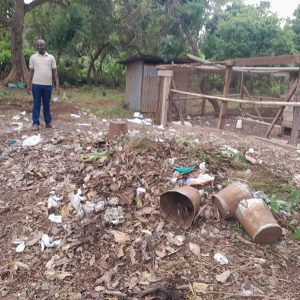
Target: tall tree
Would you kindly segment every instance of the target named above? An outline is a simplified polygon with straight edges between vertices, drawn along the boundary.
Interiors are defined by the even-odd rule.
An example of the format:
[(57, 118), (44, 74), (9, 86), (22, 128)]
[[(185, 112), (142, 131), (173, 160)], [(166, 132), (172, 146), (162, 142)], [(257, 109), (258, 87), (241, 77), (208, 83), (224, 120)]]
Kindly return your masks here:
[(79, 1), (73, 1), (68, 6), (60, 7), (52, 3), (48, 3), (35, 9), (26, 16), (25, 23), (25, 33), (26, 41), (33, 45), (37, 38), (43, 38), (47, 43), (47, 48), (51, 50), (55, 54), (58, 64), (63, 53), (68, 53), (70, 57), (76, 53), (76, 49), (80, 43), (82, 43), (85, 37), (88, 33), (87, 26), (89, 23), (89, 16), (86, 7)]
[(292, 29), (295, 35), (294, 36), (294, 40), (295, 48), (299, 53), (300, 51), (300, 5), (298, 5), (298, 6), (294, 12), (294, 19), (292, 21)]
[(23, 54), (23, 40), (24, 18), (27, 13), (36, 7), (41, 5), (46, 2), (60, 3), (64, 0), (34, 0), (29, 3), (25, 3), (24, 0), (0, 0), (0, 24), (10, 29), (11, 35), (12, 66), (10, 72), (7, 77), (3, 80), (3, 84), (7, 84), (9, 82), (26, 82), (28, 71)]
[(228, 6), (226, 10), (215, 15), (206, 25), (206, 33), (203, 40), (205, 54), (209, 59), (221, 60), (229, 58), (273, 55), (294, 54), (294, 48), (292, 40), (293, 34), (288, 26), (282, 28), (278, 16), (270, 11), (270, 3), (266, 1), (262, 1), (259, 6), (245, 5), (242, 3), (238, 3)]

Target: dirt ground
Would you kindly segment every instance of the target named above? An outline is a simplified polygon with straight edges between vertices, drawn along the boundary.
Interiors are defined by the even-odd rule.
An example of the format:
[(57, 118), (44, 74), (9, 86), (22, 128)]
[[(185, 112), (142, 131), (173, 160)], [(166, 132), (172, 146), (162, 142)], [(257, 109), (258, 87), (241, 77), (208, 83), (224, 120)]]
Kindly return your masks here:
[[(129, 135), (116, 141), (107, 141), (108, 121), (98, 118), (82, 108), (81, 104), (57, 103), (53, 104), (54, 130), (47, 130), (41, 126), (41, 142), (34, 146), (23, 147), (24, 140), (34, 134), (30, 130), (31, 102), (0, 98), (0, 299), (235, 299), (300, 299), (300, 243), (291, 238), (293, 224), (299, 224), (299, 206), (290, 213), (282, 212), (273, 214), (284, 232), (278, 242), (268, 245), (254, 244), (236, 220), (222, 220), (210, 197), (230, 181), (241, 180), (248, 182), (254, 190), (261, 190), (270, 197), (274, 194), (285, 197), (288, 189), (296, 189), (296, 178), (300, 171), (300, 154), (295, 150), (263, 141), (239, 131), (229, 130), (219, 131), (208, 126), (205, 121), (198, 127), (174, 125), (164, 130), (155, 126), (146, 126), (129, 123)], [(212, 184), (202, 188), (202, 203), (198, 218), (190, 228), (186, 230), (165, 220), (160, 213), (159, 200), (162, 193), (177, 186), (182, 186), (186, 178), (193, 177), (196, 172), (179, 176), (175, 181), (174, 167), (189, 167), (205, 161), (208, 172), (216, 178)], [(242, 157), (251, 150), (258, 164), (253, 164), (244, 159), (227, 157), (220, 151), (230, 147), (237, 149)], [(222, 265), (213, 258), (219, 252), (228, 259), (228, 263)], [(51, 214), (62, 217), (62, 222), (58, 223), (48, 220)], [(50, 196), (55, 199), (56, 207), (49, 207)], [(54, 239), (47, 244), (47, 236)], [(175, 165), (169, 159), (174, 157)]]

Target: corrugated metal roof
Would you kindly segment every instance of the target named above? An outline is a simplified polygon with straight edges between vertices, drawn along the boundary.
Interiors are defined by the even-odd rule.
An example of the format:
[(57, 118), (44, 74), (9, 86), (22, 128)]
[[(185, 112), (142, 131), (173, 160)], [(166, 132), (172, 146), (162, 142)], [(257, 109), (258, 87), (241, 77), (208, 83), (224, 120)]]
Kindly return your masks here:
[(190, 63), (194, 62), (194, 61), (188, 58), (184, 59), (176, 58), (169, 61), (164, 61), (162, 58), (154, 56), (146, 55), (142, 55), (138, 56), (133, 56), (123, 61), (118, 62), (121, 64), (127, 65), (127, 64), (139, 61), (150, 64), (165, 64), (173, 62), (176, 64), (185, 63)]

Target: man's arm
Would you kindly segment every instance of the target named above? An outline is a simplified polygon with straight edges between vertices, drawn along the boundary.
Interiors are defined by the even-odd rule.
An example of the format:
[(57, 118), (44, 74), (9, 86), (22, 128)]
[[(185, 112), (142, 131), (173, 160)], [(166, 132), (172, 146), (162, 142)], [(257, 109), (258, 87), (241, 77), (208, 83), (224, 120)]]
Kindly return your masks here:
[(32, 83), (33, 76), (34, 72), (34, 69), (31, 69), (30, 67), (29, 71), (27, 83), (27, 92), (30, 96), (30, 94)]
[(57, 68), (53, 69), (52, 70), (52, 77), (53, 77), (55, 81), (56, 89), (57, 94), (59, 94), (60, 88), (59, 83), (59, 79), (58, 75)]

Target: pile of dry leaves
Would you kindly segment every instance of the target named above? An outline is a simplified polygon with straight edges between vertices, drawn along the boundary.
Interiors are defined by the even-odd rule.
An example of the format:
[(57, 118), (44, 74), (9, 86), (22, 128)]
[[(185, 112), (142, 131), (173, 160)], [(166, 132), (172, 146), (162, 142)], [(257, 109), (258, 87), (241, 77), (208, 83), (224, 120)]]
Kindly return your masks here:
[[(218, 213), (211, 201), (212, 194), (222, 188), (223, 184), (238, 174), (250, 174), (263, 166), (253, 166), (249, 162), (230, 158), (214, 147), (192, 142), (173, 133), (167, 138), (163, 135), (159, 138), (148, 138), (146, 134), (132, 134), (110, 143), (104, 135), (92, 130), (73, 130), (66, 128), (52, 133), (42, 132), (40, 141), (34, 146), (24, 146), (24, 137), (17, 136), (13, 142), (7, 137), (1, 139), (0, 170), (1, 193), (0, 198), (0, 297), (16, 297), (22, 299), (240, 299), (247, 296), (253, 299), (296, 299), (300, 297), (299, 287), (299, 243), (291, 240), (286, 216), (278, 218), (285, 230), (281, 241), (272, 245), (257, 245), (249, 241), (237, 222), (220, 220)], [(194, 174), (177, 174), (173, 167), (186, 167), (206, 162), (206, 167), (215, 178), (215, 182), (204, 188), (201, 214), (189, 230), (183, 230), (165, 221), (160, 215), (159, 204), (160, 194), (177, 186), (182, 186), (185, 179)]]

